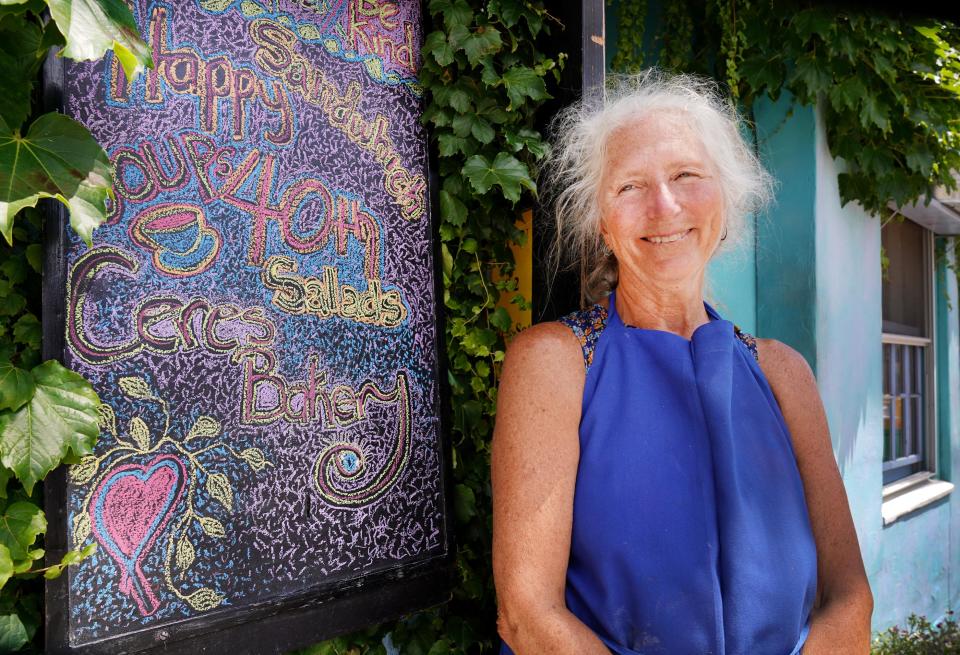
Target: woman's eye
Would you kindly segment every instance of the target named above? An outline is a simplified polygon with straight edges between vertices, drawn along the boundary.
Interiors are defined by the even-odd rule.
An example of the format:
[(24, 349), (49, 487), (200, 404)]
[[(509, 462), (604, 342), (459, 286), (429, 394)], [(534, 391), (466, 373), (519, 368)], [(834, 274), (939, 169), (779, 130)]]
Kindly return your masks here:
[(676, 175), (677, 179), (689, 177), (698, 177), (698, 176), (695, 172), (689, 171), (683, 171)]
[(626, 184), (626, 185), (621, 186), (618, 192), (619, 193), (623, 193), (623, 192), (631, 190), (635, 188), (634, 185), (630, 184)]

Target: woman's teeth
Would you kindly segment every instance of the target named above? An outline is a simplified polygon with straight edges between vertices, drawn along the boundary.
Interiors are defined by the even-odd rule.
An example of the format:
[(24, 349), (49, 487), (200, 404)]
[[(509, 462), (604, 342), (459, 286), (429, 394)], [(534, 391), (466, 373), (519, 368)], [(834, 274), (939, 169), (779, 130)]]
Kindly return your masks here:
[(688, 234), (690, 230), (686, 230), (674, 234), (663, 236), (656, 236), (644, 237), (644, 239), (652, 243), (657, 244), (676, 242), (684, 238)]

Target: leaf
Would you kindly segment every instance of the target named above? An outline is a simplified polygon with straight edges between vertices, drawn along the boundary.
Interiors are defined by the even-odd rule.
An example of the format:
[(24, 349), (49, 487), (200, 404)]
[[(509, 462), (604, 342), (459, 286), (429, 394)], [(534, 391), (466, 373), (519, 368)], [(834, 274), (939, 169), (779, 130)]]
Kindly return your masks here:
[(210, 416), (201, 415), (197, 419), (184, 441), (188, 441), (200, 437), (209, 437), (219, 435), (221, 428), (220, 422), (216, 419)]
[(130, 420), (128, 430), (128, 434), (138, 449), (142, 451), (147, 451), (150, 446), (150, 440), (149, 429), (145, 422), (140, 417), (135, 417)]
[(46, 6), (44, 0), (5, 0), (0, 3), (0, 17), (15, 14), (20, 14), (28, 11), (37, 16), (41, 16), (44, 11), (46, 11)]
[(177, 566), (182, 572), (191, 566), (195, 559), (195, 550), (187, 535), (185, 533), (177, 543), (175, 557)]
[(33, 395), (35, 386), (32, 374), (7, 362), (1, 362), (0, 367), (0, 410), (7, 410), (16, 411), (30, 400)]
[(874, 95), (869, 95), (864, 98), (860, 119), (862, 127), (867, 128), (871, 123), (885, 132), (889, 131), (890, 125), (887, 113), (887, 109)]
[(4, 466), (0, 465), (0, 498), (7, 498), (7, 485), (10, 479), (14, 477), (14, 473)]
[(193, 609), (197, 611), (207, 611), (215, 608), (221, 604), (224, 598), (223, 596), (209, 588), (202, 588), (187, 597), (186, 599)]
[(465, 0), (452, 0), (443, 10), (444, 23), (448, 30), (456, 26), (467, 26), (472, 23), (474, 15), (472, 10)]
[(99, 433), (97, 421), (99, 400), (90, 383), (80, 375), (65, 368), (53, 359), (32, 369), (36, 387), (32, 400), (16, 412), (0, 414), (0, 458), (5, 466), (12, 469), (30, 495), (35, 483), (41, 480), (71, 452), (78, 457), (90, 454)]
[(34, 207), (40, 198), (56, 198), (68, 207), (72, 226), (79, 236), (90, 246), (93, 230), (106, 219), (105, 202), (111, 191), (111, 164), (106, 154), (86, 128), (72, 118), (56, 113), (47, 113), (35, 120), (24, 138), (14, 131), (0, 117), (0, 229), (8, 243), (12, 243), (13, 218), (24, 207)]
[(452, 108), (458, 112), (464, 113), (470, 110), (471, 102), (470, 95), (462, 89), (455, 89), (450, 92), (449, 99), (449, 103)]
[(454, 156), (459, 152), (465, 152), (467, 145), (467, 138), (448, 133), (438, 135), (439, 152), (441, 156), (446, 157)]
[(42, 335), (42, 327), (38, 318), (33, 314), (25, 314), (18, 319), (13, 328), (14, 341), (28, 346), (39, 347)]
[(448, 42), (446, 35), (441, 31), (434, 31), (426, 37), (423, 48), (424, 52), (431, 54), (439, 66), (449, 66), (454, 60), (454, 51)]
[[(13, 561), (11, 557), (9, 549), (4, 545), (0, 543), (0, 590), (2, 588), (14, 573)], [(2, 622), (0, 622), (0, 628), (2, 628)]]
[(463, 43), (463, 48), (471, 65), (477, 65), (482, 58), (500, 50), (502, 46), (502, 40), (499, 31), (493, 27), (488, 25), (477, 28)]
[(798, 12), (793, 19), (793, 26), (800, 37), (806, 42), (814, 34), (819, 35), (825, 41), (830, 42), (833, 34), (836, 29), (836, 18), (833, 12), (828, 12), (818, 9), (808, 9)]
[(474, 492), (471, 488), (463, 484), (458, 484), (455, 486), (454, 507), (456, 517), (462, 522), (466, 522), (476, 514), (476, 501)]
[(256, 448), (247, 448), (240, 453), (241, 458), (255, 471), (260, 471), (271, 463), (267, 460), (266, 460), (262, 451)]
[(471, 135), (483, 144), (488, 144), (493, 141), (496, 135), (495, 130), (487, 121), (477, 118), (471, 126)]
[(43, 270), (43, 247), (39, 244), (30, 244), (25, 250), (25, 256), (30, 266), (35, 273), (42, 274)]
[(131, 377), (121, 377), (119, 381), (119, 385), (121, 389), (128, 397), (136, 399), (140, 398), (145, 399), (150, 399), (154, 398), (153, 393), (147, 382), (142, 378), (130, 376)]
[(73, 542), (75, 548), (79, 548), (85, 543), (91, 532), (91, 524), (89, 516), (87, 512), (80, 512), (74, 516), (73, 523)]
[(135, 20), (124, 0), (47, 0), (51, 15), (67, 42), (61, 55), (79, 61), (99, 60), (109, 49), (119, 59), (128, 80), (132, 83), (144, 69), (153, 67), (149, 47), (139, 35)]
[(64, 565), (57, 564), (51, 566), (44, 572), (43, 577), (48, 580), (56, 579), (61, 575), (65, 567)]
[(211, 517), (199, 517), (199, 521), (205, 533), (216, 538), (222, 538), (226, 536), (225, 530), (222, 524), (217, 520)]
[(815, 98), (816, 94), (822, 91), (827, 91), (832, 83), (832, 78), (830, 74), (820, 67), (820, 63), (816, 58), (811, 55), (805, 55), (797, 59), (795, 69), (791, 81), (800, 80), (805, 86), (805, 95), (799, 94), (804, 102), (811, 98)]
[(502, 77), (502, 82), (507, 92), (511, 109), (523, 103), (524, 98), (530, 98), (537, 101), (550, 98), (545, 86), (544, 81), (533, 69), (522, 66), (516, 66), (506, 71)]
[(471, 132), (473, 124), (477, 121), (475, 116), (471, 114), (463, 114), (455, 116), (452, 122), (452, 127), (456, 136), (461, 137), (467, 137)]
[(30, 549), (34, 544), (38, 536), (46, 532), (47, 524), (43, 511), (34, 503), (27, 501), (18, 501), (8, 506), (0, 516), (0, 544), (7, 548), (11, 557), (14, 561), (26, 559)]
[(491, 164), (483, 155), (475, 155), (467, 160), (463, 169), (463, 173), (470, 181), (473, 188), (480, 194), (485, 194), (495, 185), (500, 186), (505, 197), (515, 203), (520, 199), (520, 186), (525, 187), (535, 193), (537, 188), (529, 175), (529, 171), (524, 164), (508, 153), (500, 152)]
[(502, 332), (509, 332), (512, 326), (512, 320), (505, 308), (499, 306), (489, 317), (490, 324), (497, 328)]
[(233, 494), (232, 487), (227, 477), (223, 474), (217, 473), (213, 473), (208, 476), (206, 482), (206, 488), (212, 497), (226, 507), (227, 511), (232, 511), (233, 501)]
[(459, 199), (446, 191), (441, 190), (439, 194), (441, 217), (443, 220), (454, 225), (463, 225), (467, 219), (467, 208)]
[(21, 618), (16, 612), (10, 613), (0, 614), (0, 652), (5, 653), (10, 653), (19, 650), (30, 641), (30, 636), (28, 631)]
[(867, 88), (859, 76), (852, 76), (835, 85), (830, 89), (829, 94), (831, 102), (835, 108), (839, 110), (843, 108), (850, 110), (856, 110), (864, 99), (868, 94)]
[(69, 467), (69, 474), (71, 482), (78, 485), (82, 485), (88, 482), (95, 474), (99, 467), (99, 459), (91, 454), (82, 458), (79, 463)]
[(19, 127), (29, 116), (31, 105), (31, 93), (46, 50), (42, 43), (43, 32), (37, 22), (22, 15), (7, 17), (0, 25), (0, 71), (3, 77), (3, 92), (0, 96), (0, 115), (10, 126)]

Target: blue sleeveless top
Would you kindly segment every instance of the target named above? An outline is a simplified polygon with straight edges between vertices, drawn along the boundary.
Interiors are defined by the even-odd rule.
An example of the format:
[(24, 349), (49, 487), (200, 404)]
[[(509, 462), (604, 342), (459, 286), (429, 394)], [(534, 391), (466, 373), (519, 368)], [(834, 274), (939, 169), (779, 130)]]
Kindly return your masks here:
[(787, 427), (767, 381), (756, 360), (755, 343), (704, 303), (711, 321), (697, 328), (690, 341), (673, 333), (625, 326), (617, 314), (615, 296), (611, 294), (609, 311), (598, 305), (561, 319), (580, 337), (587, 368), (579, 433), (580, 457), (575, 490), (571, 547), (566, 583), (566, 606), (618, 655), (795, 655), (806, 640), (816, 589), (816, 553), (801, 480)]

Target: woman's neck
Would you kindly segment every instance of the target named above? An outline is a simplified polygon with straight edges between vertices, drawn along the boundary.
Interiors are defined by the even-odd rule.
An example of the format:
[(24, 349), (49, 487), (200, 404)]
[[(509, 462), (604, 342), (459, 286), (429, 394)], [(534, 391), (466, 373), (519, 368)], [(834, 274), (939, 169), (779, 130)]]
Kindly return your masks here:
[(697, 328), (710, 320), (703, 303), (703, 283), (701, 275), (698, 284), (683, 284), (671, 289), (650, 284), (636, 284), (622, 278), (616, 289), (616, 310), (624, 324), (639, 328), (665, 331), (674, 333), (689, 339)]

